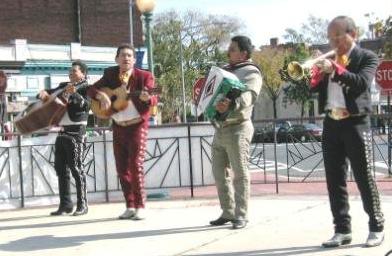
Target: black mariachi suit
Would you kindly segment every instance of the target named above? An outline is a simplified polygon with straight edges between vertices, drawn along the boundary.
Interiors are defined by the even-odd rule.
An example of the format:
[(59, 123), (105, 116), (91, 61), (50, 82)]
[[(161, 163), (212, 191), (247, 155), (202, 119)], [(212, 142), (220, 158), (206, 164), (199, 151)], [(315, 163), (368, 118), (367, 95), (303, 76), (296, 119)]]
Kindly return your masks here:
[[(373, 80), (378, 62), (377, 56), (373, 53), (367, 50), (355, 46), (352, 51), (349, 57), (349, 62), (345, 72), (339, 75), (335, 73), (332, 78), (332, 81), (337, 82), (342, 88), (344, 96), (346, 107), (350, 114), (350, 117), (342, 120), (335, 120), (330, 118), (327, 114), (324, 120), (323, 137), (323, 153), (327, 184), (329, 194), (330, 204), (335, 226), (335, 233), (351, 233), (351, 218), (349, 214), (349, 210), (348, 195), (346, 183), (347, 171), (347, 164), (346, 157), (350, 162), (355, 180), (361, 195), (364, 209), (369, 217), (369, 229), (373, 232), (379, 232), (383, 230), (384, 218), (380, 208), (380, 200), (375, 181), (372, 176), (372, 142), (370, 128), (370, 120), (368, 115), (371, 111), (371, 104), (370, 87)], [(327, 112), (325, 109), (327, 103), (328, 91), (328, 80), (329, 76), (325, 76), (323, 80), (311, 90), (319, 92), (319, 113)]]
[[(87, 121), (89, 108), (89, 104), (87, 100), (87, 81), (76, 84), (77, 92), (68, 96), (67, 113), (70, 120), (67, 124), (62, 126), (62, 129), (56, 138), (55, 147), (55, 168), (58, 178), (60, 202), (59, 209), (72, 209), (73, 205), (71, 197), (70, 180), (70, 171), (75, 180), (75, 183), (77, 195), (77, 210), (87, 208), (87, 198), (86, 175), (83, 166), (83, 151), (86, 128), (85, 124)], [(46, 90), (49, 94), (51, 94), (66, 87), (68, 83), (65, 82), (60, 84), (57, 88)]]

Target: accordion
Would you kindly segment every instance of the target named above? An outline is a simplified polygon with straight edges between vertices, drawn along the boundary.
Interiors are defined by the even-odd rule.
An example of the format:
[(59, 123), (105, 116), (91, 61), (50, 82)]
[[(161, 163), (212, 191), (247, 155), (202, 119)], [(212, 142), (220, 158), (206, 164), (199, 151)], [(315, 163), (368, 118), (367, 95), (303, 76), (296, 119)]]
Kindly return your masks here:
[(216, 111), (216, 104), (224, 98), (228, 98), (233, 101), (238, 97), (246, 88), (244, 84), (240, 82), (236, 75), (213, 65), (208, 73), (207, 78), (198, 99), (197, 110), (198, 108), (198, 113), (203, 113), (209, 120), (214, 121), (224, 121), (228, 113), (226, 113), (223, 115)]

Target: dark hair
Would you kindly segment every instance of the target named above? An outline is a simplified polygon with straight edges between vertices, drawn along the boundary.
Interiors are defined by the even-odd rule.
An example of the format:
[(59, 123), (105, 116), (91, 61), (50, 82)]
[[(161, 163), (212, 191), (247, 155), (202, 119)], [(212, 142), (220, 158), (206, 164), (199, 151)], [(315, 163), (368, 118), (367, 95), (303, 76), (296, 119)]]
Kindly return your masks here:
[(330, 23), (331, 24), (337, 22), (342, 22), (345, 26), (346, 27), (345, 29), (346, 33), (356, 32), (357, 30), (357, 28), (353, 19), (347, 16), (345, 16), (341, 15), (343, 16), (338, 16), (333, 19)]
[(72, 62), (72, 66), (79, 66), (80, 69), (82, 73), (86, 76), (87, 74), (88, 69), (86, 64), (79, 60)]
[(250, 38), (249, 38), (245, 36), (233, 36), (235, 37), (231, 38), (231, 41), (236, 42), (241, 52), (242, 51), (246, 51), (247, 53), (247, 58), (251, 58), (250, 57), (253, 51), (254, 47), (251, 42)]
[(128, 44), (124, 44), (120, 45), (117, 49), (116, 56), (116, 58), (120, 56), (119, 55), (122, 49), (128, 49), (132, 50), (134, 55), (135, 55), (135, 49), (132, 45)]

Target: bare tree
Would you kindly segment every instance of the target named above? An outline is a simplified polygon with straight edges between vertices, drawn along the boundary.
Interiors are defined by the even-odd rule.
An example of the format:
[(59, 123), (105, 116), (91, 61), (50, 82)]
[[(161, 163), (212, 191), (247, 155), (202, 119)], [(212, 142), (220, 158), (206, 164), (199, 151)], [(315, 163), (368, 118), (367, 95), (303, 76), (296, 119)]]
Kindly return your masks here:
[(259, 51), (255, 51), (252, 57), (253, 61), (260, 67), (263, 73), (263, 92), (272, 100), (273, 106), (273, 110), (274, 118), (277, 118), (277, 101), (281, 92), (282, 88), (283, 82), (280, 77), (279, 71), (284, 64), (285, 54), (285, 50), (283, 49), (266, 47)]
[(282, 36), (289, 42), (296, 43), (301, 43), (305, 42), (311, 44), (323, 44), (328, 43), (327, 33), (327, 29), (329, 21), (321, 18), (317, 18), (311, 14), (308, 18), (307, 23), (303, 23), (300, 32), (292, 28), (287, 28), (285, 32), (287, 33)]
[(163, 109), (163, 119), (168, 120), (172, 114), (176, 111), (182, 112), (182, 80), (181, 65), (183, 65), (183, 73), (185, 84), (185, 88), (186, 104), (191, 103), (192, 89), (193, 84), (197, 78), (203, 77), (211, 65), (216, 65), (220, 63), (226, 62), (226, 47), (234, 34), (239, 32), (243, 24), (237, 19), (229, 16), (207, 15), (193, 11), (188, 11), (182, 15), (172, 10), (155, 15), (155, 22), (153, 30), (154, 54), (154, 60), (156, 64), (155, 72), (158, 84), (163, 87), (163, 92), (161, 96), (161, 100), (164, 104)]

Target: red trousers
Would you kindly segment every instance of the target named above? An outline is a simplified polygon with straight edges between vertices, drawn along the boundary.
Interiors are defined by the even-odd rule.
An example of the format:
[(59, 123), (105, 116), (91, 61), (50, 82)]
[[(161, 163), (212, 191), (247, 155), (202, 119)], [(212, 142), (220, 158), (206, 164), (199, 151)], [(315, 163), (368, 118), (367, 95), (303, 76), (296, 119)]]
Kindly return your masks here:
[(117, 172), (119, 178), (126, 203), (127, 208), (145, 208), (145, 199), (146, 197), (144, 187), (144, 167), (143, 167), (148, 128), (148, 122), (143, 122), (141, 123), (124, 127), (114, 124), (113, 125), (113, 146)]

